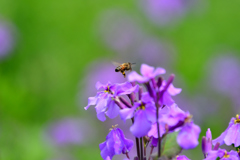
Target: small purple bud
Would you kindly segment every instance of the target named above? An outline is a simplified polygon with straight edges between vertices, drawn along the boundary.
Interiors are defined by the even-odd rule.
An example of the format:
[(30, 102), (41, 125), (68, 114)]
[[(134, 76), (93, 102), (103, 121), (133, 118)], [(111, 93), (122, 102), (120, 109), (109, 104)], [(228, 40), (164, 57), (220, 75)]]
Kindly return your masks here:
[(212, 140), (212, 136), (210, 128), (209, 127), (206, 133), (206, 138)]
[(155, 88), (157, 87), (157, 84), (154, 78), (151, 79), (151, 81), (154, 89)]
[(164, 91), (166, 91), (171, 83), (172, 83), (175, 77), (175, 75), (173, 74), (171, 74), (164, 89)]
[(141, 87), (139, 87), (139, 93), (138, 91), (139, 100), (143, 99), (142, 98), (143, 88)]
[(218, 150), (220, 145), (220, 144), (221, 143), (217, 142), (213, 149), (214, 150)]
[(154, 97), (154, 96), (152, 88), (148, 82), (146, 83), (145, 84), (149, 94), (153, 99)]
[(134, 160), (139, 160), (138, 157), (134, 157)]
[(161, 77), (159, 77), (157, 83), (157, 87), (160, 88), (162, 84), (163, 78)]
[(202, 139), (202, 151), (204, 155), (204, 158), (206, 158), (206, 152), (207, 154), (206, 150), (206, 147), (207, 141), (205, 136), (203, 136)]

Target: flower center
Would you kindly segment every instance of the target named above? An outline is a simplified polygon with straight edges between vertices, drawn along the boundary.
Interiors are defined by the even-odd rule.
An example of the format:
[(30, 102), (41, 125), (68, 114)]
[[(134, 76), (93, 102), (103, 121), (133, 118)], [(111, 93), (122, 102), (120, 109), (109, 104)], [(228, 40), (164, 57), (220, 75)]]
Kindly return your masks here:
[(237, 113), (236, 118), (234, 121), (235, 125), (237, 123), (240, 123), (239, 115)]
[(108, 85), (107, 88), (104, 92), (112, 94), (111, 93), (111, 91)]
[(225, 153), (223, 157), (224, 158), (229, 158), (230, 156), (227, 152), (226, 150)]
[(187, 123), (192, 121), (192, 117), (194, 117), (192, 115), (188, 115), (185, 119), (184, 122)]
[(115, 130), (118, 125), (117, 123), (116, 125), (112, 125), (112, 128), (108, 129), (110, 130), (108, 131)]
[(145, 110), (145, 104), (141, 103), (141, 106), (140, 104), (139, 109)]

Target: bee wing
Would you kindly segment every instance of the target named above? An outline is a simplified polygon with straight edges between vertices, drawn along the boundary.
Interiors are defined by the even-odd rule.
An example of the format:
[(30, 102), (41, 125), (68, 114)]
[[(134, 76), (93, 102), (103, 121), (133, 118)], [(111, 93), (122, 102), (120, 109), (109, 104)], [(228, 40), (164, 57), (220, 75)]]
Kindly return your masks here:
[(122, 64), (114, 61), (112, 61), (112, 64), (117, 67), (121, 65)]
[(137, 63), (131, 63), (131, 67), (134, 67), (136, 64)]

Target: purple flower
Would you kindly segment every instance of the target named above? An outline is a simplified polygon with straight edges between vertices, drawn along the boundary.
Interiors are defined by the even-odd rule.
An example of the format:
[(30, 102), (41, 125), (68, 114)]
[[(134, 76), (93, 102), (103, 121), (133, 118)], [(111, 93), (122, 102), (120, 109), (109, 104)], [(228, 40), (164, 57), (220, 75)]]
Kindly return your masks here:
[(180, 148), (187, 149), (191, 149), (195, 148), (198, 144), (199, 143), (198, 141), (199, 135), (201, 131), (200, 127), (196, 125), (192, 122), (189, 122), (185, 124), (181, 129), (177, 137), (177, 140), (178, 144), (182, 147)]
[(236, 118), (233, 118), (230, 120), (228, 128), (217, 138), (213, 140), (213, 142), (214, 146), (217, 142), (219, 142), (221, 146), (224, 142), (226, 145), (230, 145), (234, 144), (235, 148), (236, 147), (240, 146), (240, 121), (239, 116), (237, 113)]
[(141, 67), (140, 71), (142, 75), (142, 76), (137, 73), (136, 71), (132, 71), (128, 76), (128, 80), (131, 82), (138, 81), (136, 82), (143, 83), (147, 82), (151, 79), (155, 79), (154, 78), (159, 75), (164, 74), (166, 73), (165, 69), (161, 68), (158, 68), (154, 69), (154, 67), (150, 66), (149, 66), (146, 64), (142, 64)]
[(51, 126), (48, 132), (49, 138), (50, 136), (50, 141), (59, 146), (63, 146), (67, 145), (78, 144), (78, 145), (83, 143), (86, 142), (86, 135), (88, 135), (92, 133), (91, 129), (87, 123), (88, 122), (77, 120), (79, 119), (67, 118), (55, 123), (52, 125)]
[[(154, 125), (153, 123), (149, 132), (148, 131), (148, 136), (151, 137), (158, 138), (157, 121), (156, 123), (155, 121)], [(162, 137), (162, 136), (166, 131), (165, 127), (163, 123), (162, 123), (160, 124), (159, 125), (160, 133), (160, 137)]]
[(179, 131), (179, 133), (177, 137), (177, 141), (180, 146), (184, 149), (191, 149), (195, 148), (198, 144), (198, 138), (201, 130), (199, 126), (195, 125), (192, 121), (192, 116), (187, 112), (182, 111), (176, 104), (173, 104), (173, 105), (169, 107), (169, 114), (162, 116), (159, 120), (160, 123), (166, 123), (169, 127), (169, 131), (171, 132), (175, 131)]
[(202, 139), (202, 151), (204, 155), (204, 157), (207, 157), (208, 152), (212, 150), (212, 135), (210, 129), (209, 127), (206, 133), (206, 138), (205, 135)]
[(100, 144), (99, 145), (101, 151), (101, 155), (103, 159), (112, 159), (113, 156), (119, 154), (123, 153), (124, 154), (128, 154), (128, 152), (132, 149), (133, 145), (133, 141), (125, 138), (125, 137), (121, 129), (117, 128), (116, 129), (113, 125), (113, 128), (107, 136), (106, 139), (106, 141)]
[(208, 156), (203, 160), (217, 160), (215, 159), (219, 158), (219, 160), (239, 160), (238, 154), (237, 152), (232, 150), (233, 151), (228, 152), (224, 149), (218, 149), (220, 150), (215, 151), (217, 150), (213, 150), (208, 153)]
[(143, 9), (146, 13), (147, 16), (154, 22), (159, 25), (164, 25), (168, 24), (174, 20), (176, 20), (180, 18), (185, 12), (189, 3), (188, 1), (180, 0), (142, 0), (141, 3)]
[(97, 90), (101, 89), (105, 89), (102, 91), (98, 92), (96, 96), (94, 97), (89, 97), (88, 100), (88, 104), (85, 108), (86, 111), (88, 109), (90, 105), (96, 105), (96, 110), (98, 119), (102, 121), (104, 121), (106, 120), (105, 113), (110, 119), (114, 118), (118, 115), (119, 111), (119, 107), (116, 105), (115, 101), (117, 98), (117, 96), (125, 95), (134, 92), (138, 91), (138, 85), (137, 85), (133, 87), (131, 83), (129, 82), (127, 82), (119, 84), (111, 84), (110, 82), (105, 85), (104, 85), (99, 82), (97, 82), (96, 85)]
[(134, 123), (130, 128), (131, 133), (136, 137), (142, 137), (146, 135), (151, 128), (152, 123), (156, 122), (156, 109), (155, 104), (152, 99), (147, 92), (145, 93), (143, 93), (142, 96), (141, 101), (137, 102), (135, 102), (133, 107), (131, 108), (126, 108), (120, 111), (120, 115), (122, 120), (130, 119), (130, 118), (134, 117)]
[(189, 158), (184, 155), (179, 155), (181, 156), (176, 156), (176, 160), (191, 160)]
[(11, 27), (10, 27), (6, 24), (0, 22), (0, 58), (2, 58), (8, 55), (12, 49), (14, 44), (13, 34), (11, 30)]

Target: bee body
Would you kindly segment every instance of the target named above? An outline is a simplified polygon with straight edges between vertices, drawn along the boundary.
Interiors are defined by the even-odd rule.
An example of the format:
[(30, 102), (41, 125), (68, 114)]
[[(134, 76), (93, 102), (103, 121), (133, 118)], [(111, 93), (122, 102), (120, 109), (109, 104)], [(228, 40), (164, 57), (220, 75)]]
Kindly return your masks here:
[(116, 67), (115, 72), (121, 72), (124, 76), (125, 78), (126, 76), (125, 71), (130, 71), (128, 70), (132, 71), (132, 65), (136, 63), (132, 63), (128, 62), (129, 63), (123, 63)]

